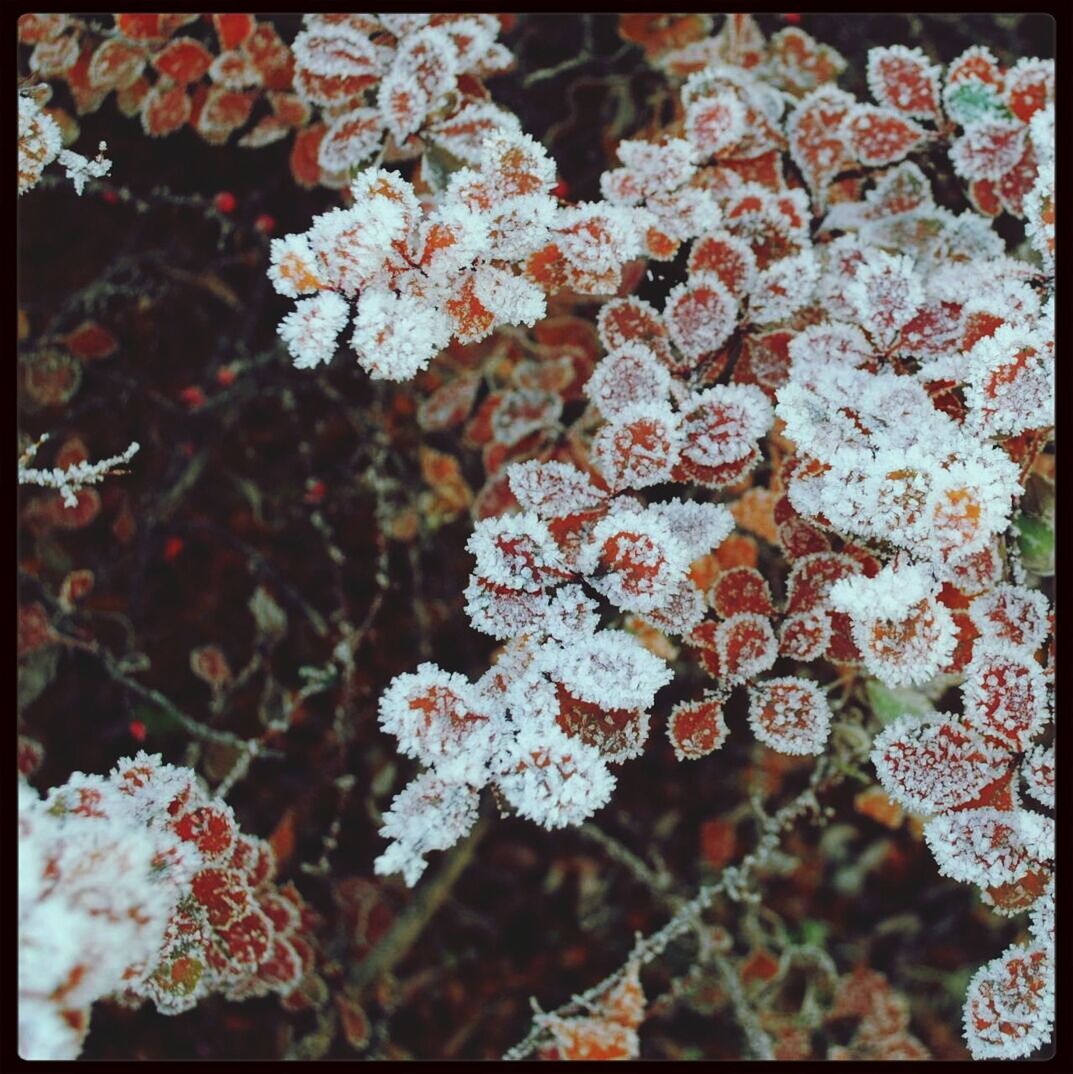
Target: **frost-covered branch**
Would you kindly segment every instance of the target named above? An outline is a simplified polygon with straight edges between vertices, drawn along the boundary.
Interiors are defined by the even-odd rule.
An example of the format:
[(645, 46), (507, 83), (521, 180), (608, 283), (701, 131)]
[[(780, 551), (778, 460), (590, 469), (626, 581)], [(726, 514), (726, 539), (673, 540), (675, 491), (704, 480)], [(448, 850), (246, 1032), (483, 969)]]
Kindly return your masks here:
[(18, 478), (19, 485), (33, 485), (56, 490), (61, 494), (66, 507), (77, 507), (77, 493), (87, 485), (99, 483), (106, 476), (126, 472), (118, 469), (129, 462), (141, 447), (137, 442), (132, 442), (124, 452), (95, 463), (84, 461), (75, 463), (65, 468), (39, 469), (30, 466), (39, 448), (48, 438), (46, 434), (27, 449), (19, 459)]

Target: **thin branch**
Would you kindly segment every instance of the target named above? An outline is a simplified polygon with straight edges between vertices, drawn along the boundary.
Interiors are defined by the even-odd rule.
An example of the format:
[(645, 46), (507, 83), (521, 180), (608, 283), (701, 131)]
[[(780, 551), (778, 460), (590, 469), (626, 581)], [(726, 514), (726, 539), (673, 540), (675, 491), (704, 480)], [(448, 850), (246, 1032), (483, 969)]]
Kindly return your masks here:
[(482, 815), (466, 838), (449, 852), (438, 873), (418, 889), (415, 898), (397, 919), (391, 929), (378, 943), (364, 960), (353, 967), (349, 976), (349, 983), (356, 990), (361, 990), (386, 974), (409, 952), (444, 901), (461, 875), (472, 859), (479, 843), (491, 825), (490, 817)]

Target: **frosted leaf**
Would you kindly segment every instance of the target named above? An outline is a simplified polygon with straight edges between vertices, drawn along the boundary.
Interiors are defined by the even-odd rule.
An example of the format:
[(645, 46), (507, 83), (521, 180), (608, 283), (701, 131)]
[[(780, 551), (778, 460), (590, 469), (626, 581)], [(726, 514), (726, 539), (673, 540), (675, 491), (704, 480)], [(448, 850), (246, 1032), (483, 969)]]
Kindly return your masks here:
[(542, 593), (510, 588), (492, 583), (475, 575), (470, 580), (464, 592), (466, 600), (465, 610), (474, 629), (501, 640), (508, 640), (522, 635), (545, 630), (549, 609), (549, 598)]
[(499, 29), (499, 23), (495, 16), (485, 13), (475, 13), (471, 15), (453, 14), (440, 18), (440, 25), (446, 32), (456, 51), (456, 61), (460, 70), (471, 70), (477, 65), (493, 46)]
[(767, 616), (743, 612), (732, 616), (720, 623), (715, 633), (715, 645), (723, 674), (728, 682), (743, 682), (768, 669), (774, 664), (778, 654), (778, 644)]
[(604, 499), (604, 494), (594, 487), (586, 474), (572, 465), (560, 462), (532, 460), (514, 464), (506, 471), (511, 490), (524, 510), (535, 512), (541, 519), (553, 519), (597, 507)]
[(981, 734), (997, 739), (1010, 749), (1022, 750), (1041, 725), (1046, 715), (1046, 683), (1042, 669), (1027, 651), (1008, 645), (984, 646), (978, 643), (974, 649), (974, 656), (966, 670), (966, 680), (962, 688), (966, 724)]
[(1044, 892), (1033, 904), (1030, 915), (1030, 927), (1031, 933), (1036, 943), (1045, 948), (1053, 950), (1055, 941), (1055, 883), (1053, 877)]
[(389, 170), (377, 168), (367, 168), (356, 175), (350, 184), (350, 192), (356, 207), (366, 207), (374, 219), (381, 219), (392, 224), (397, 219), (405, 233), (411, 231), (420, 218), (422, 208), (412, 185), (397, 173)]
[(654, 142), (639, 140), (624, 140), (619, 143), (616, 152), (624, 166), (667, 180), (660, 189), (674, 188), (689, 180), (696, 169), (695, 157), (688, 141), (680, 138), (672, 138)]
[(944, 580), (948, 579), (967, 596), (982, 593), (998, 584), (1003, 574), (1003, 565), (1001, 556), (996, 545), (991, 544), (972, 554), (951, 562), (947, 575), (939, 575)]
[(366, 34), (344, 23), (337, 23), (332, 25), (323, 24), (305, 28), (295, 38), (291, 47), (297, 65), (316, 75), (332, 78), (379, 74), (381, 70), (380, 54)]
[(964, 1011), (964, 1032), (973, 1059), (1015, 1059), (1029, 1056), (1048, 1041), (1053, 1032), (1054, 1011), (1054, 970), (1049, 953), (1043, 948), (1012, 945), (999, 957), (981, 967), (973, 977), (968, 986)]
[(819, 43), (798, 27), (788, 26), (772, 36), (769, 45), (775, 77), (778, 85), (795, 96), (800, 96), (822, 84), (836, 78), (846, 67), (846, 60), (834, 49)]
[(504, 393), (491, 418), (492, 437), (495, 443), (511, 448), (533, 433), (542, 430), (556, 430), (562, 413), (563, 405), (562, 397), (558, 394), (537, 388), (527, 388)]
[(110, 172), (112, 162), (104, 157), (106, 143), (100, 142), (100, 151), (95, 159), (91, 160), (80, 154), (69, 150), (61, 150), (58, 157), (58, 163), (65, 168), (65, 175), (73, 184), (76, 194), (81, 196), (85, 188), (86, 183), (91, 179), (103, 177)]
[(791, 380), (809, 387), (812, 370), (829, 366), (859, 366), (873, 357), (874, 350), (862, 331), (854, 325), (828, 322), (812, 326), (794, 336), (787, 347), (792, 361)]
[[(538, 664), (541, 643), (529, 636), (510, 640), (496, 651), (491, 665), (475, 684), (475, 689), (488, 706), (498, 711), (509, 705), (509, 699), (515, 685), (520, 682), (526, 685), (537, 682), (546, 682), (541, 675)], [(553, 708), (549, 714), (549, 718), (554, 718)]]
[(562, 646), (550, 645), (544, 650), (541, 660), (545, 672), (580, 700), (609, 709), (646, 710), (651, 706), (658, 690), (672, 679), (674, 673), (659, 658), (647, 650), (631, 634), (616, 630), (601, 630), (588, 637), (575, 637)]
[(919, 119), (933, 119), (939, 116), (939, 78), (941, 67), (930, 64), (925, 54), (918, 48), (911, 49), (901, 45), (869, 49), (867, 67), (867, 76), (870, 92), (880, 104)]
[[(215, 990), (230, 998), (294, 989), (294, 975), (284, 977), (270, 960), (274, 935), (282, 944), (296, 923), (292, 914), (268, 916), (260, 908), (271, 904), (274, 859), (267, 844), (239, 835), (231, 808), (209, 796), (192, 771), (163, 764), (160, 757), (142, 753), (120, 760), (107, 779), (75, 773), (64, 787), (54, 788), (45, 804), (48, 825), (62, 842), (48, 851), (47, 891), (28, 877), (33, 890), (20, 892), (58, 910), (64, 926), (54, 931), (51, 954), (35, 951), (33, 937), (23, 937), (22, 950), (37, 972), (60, 974), (45, 992), (74, 1034), (69, 1042), (76, 1053), (88, 1022), (88, 1004), (97, 997), (102, 974), (112, 976), (107, 989), (130, 1005), (149, 997), (164, 1014), (189, 1009), (203, 996)], [(86, 965), (65, 964), (55, 942), (61, 939)], [(30, 966), (20, 967), (20, 983), (31, 982)], [(40, 854), (25, 857), (22, 866), (45, 861)]]
[(547, 194), (556, 182), (555, 164), (542, 145), (523, 132), (500, 128), (485, 139), (482, 151), (481, 173), (489, 179), (495, 191), (507, 198), (539, 193)]
[(961, 559), (986, 547), (994, 535), (1005, 528), (1011, 513), (1014, 497), (1021, 490), (1016, 467), (1003, 453), (991, 451), (970, 461), (955, 463), (933, 475), (932, 491), (924, 508), (930, 530), (930, 540), (941, 557)]
[(594, 634), (599, 624), (599, 605), (587, 596), (581, 586), (570, 584), (558, 587), (551, 596), (546, 618), (546, 627), (550, 636), (561, 642), (569, 644), (577, 637)]
[(602, 306), (597, 317), (597, 328), (601, 342), (608, 351), (614, 351), (629, 343), (640, 343), (647, 346), (662, 357), (668, 355), (667, 330), (660, 313), (648, 303), (632, 296), (613, 300)]
[(1037, 590), (1029, 590), (1021, 586), (998, 585), (974, 599), (968, 610), (973, 622), (983, 637), (1023, 648), (1033, 652), (1039, 648), (1047, 637), (1049, 604), (1045, 595)]
[(644, 613), (644, 620), (665, 635), (686, 635), (703, 620), (707, 609), (703, 595), (688, 576), (681, 578), (667, 589), (661, 602)]
[[(461, 273), (450, 285), (450, 290), (443, 297), (443, 307), (450, 330), (458, 341), (463, 344), (477, 342), (487, 337), (495, 327), (496, 317), (477, 297), (476, 290), (479, 276), (486, 272), (494, 271), (482, 265), (480, 271)], [(416, 286), (421, 286), (420, 280)]]
[(812, 300), (814, 288), (819, 276), (819, 266), (811, 251), (805, 251), (796, 255), (779, 259), (758, 274), (753, 286), (749, 307), (750, 319), (757, 323), (769, 324), (785, 320)]
[(543, 193), (506, 197), (484, 213), (489, 237), (485, 257), (501, 260), (520, 261), (542, 248), (550, 241), (552, 229), (556, 222), (556, 207), (552, 198)]
[(745, 458), (755, 446), (755, 441), (767, 432), (773, 420), (771, 404), (762, 390), (752, 385), (721, 385), (693, 395), (683, 407), (683, 458), (701, 466), (718, 466)]
[(1014, 116), (1027, 123), (1040, 111), (1053, 102), (1055, 90), (1054, 61), (1023, 57), (1007, 72), (1005, 80), (1005, 102)]
[(474, 295), (479, 303), (492, 314), (498, 323), (516, 325), (521, 324), (532, 326), (546, 314), (546, 306), (543, 292), (530, 281), (519, 275), (491, 266), (481, 266), (475, 274)]
[(317, 259), (317, 274), (331, 287), (351, 296), (369, 284), (382, 269), (389, 252), (394, 257), (393, 244), (402, 241), (408, 233), (410, 222), (405, 206), (387, 198), (366, 198), (349, 209), (336, 209), (315, 218), (308, 234), (309, 244)]
[(689, 255), (688, 268), (691, 276), (697, 274), (715, 274), (733, 297), (740, 301), (752, 290), (756, 275), (756, 258), (748, 244), (727, 232), (713, 232), (701, 236), (694, 241)]
[(428, 431), (441, 431), (459, 425), (469, 414), (482, 382), (480, 377), (471, 372), (459, 374), (438, 388), (419, 404), (417, 419), (421, 428)]
[(686, 107), (685, 128), (689, 140), (701, 157), (724, 155), (741, 140), (746, 131), (746, 109), (739, 97), (729, 91), (691, 100)]
[(374, 377), (393, 380), (407, 380), (423, 369), (449, 341), (451, 336), (451, 322), (444, 312), (416, 295), (394, 293), (385, 289), (369, 288), (361, 294), (351, 342), (361, 365)]
[(93, 1001), (125, 987), (124, 976), (142, 977), (160, 945), (169, 916), (182, 892), (181, 887), (154, 880), (153, 861), (160, 849), (154, 836), (132, 824), (118, 811), (111, 816), (54, 815), (29, 787), (20, 782), (19, 807), (19, 912), (18, 935), (19, 989), (19, 1054), (25, 1059), (76, 1059), (81, 1049)]
[(244, 51), (237, 49), (222, 52), (214, 58), (207, 74), (212, 81), (232, 90), (242, 90), (252, 87), (260, 87), (264, 82), (260, 71)]
[(678, 760), (694, 760), (709, 754), (723, 745), (729, 733), (724, 718), (722, 696), (710, 694), (700, 701), (681, 702), (672, 709), (668, 722), (668, 735)]
[(725, 505), (696, 501), (683, 501), (676, 498), (664, 502), (648, 504), (646, 512), (660, 519), (671, 535), (685, 550), (691, 561), (712, 551), (731, 533), (734, 527), (734, 519)]
[(619, 608), (643, 613), (662, 604), (673, 585), (684, 576), (689, 564), (689, 553), (671, 534), (665, 523), (655, 513), (645, 512), (623, 516), (616, 512), (602, 519), (593, 530), (590, 541), (579, 560), (579, 569), (593, 577), (590, 583)]
[(835, 608), (851, 616), (853, 623), (853, 638), (869, 670), (889, 687), (924, 683), (949, 663), (956, 643), (954, 624), (949, 611), (935, 600), (935, 586), (930, 574), (924, 568), (906, 566), (896, 570), (889, 565), (873, 578), (860, 576), (839, 580), (830, 589), (830, 601)]
[(427, 14), (403, 13), (385, 13), (377, 16), (383, 25), (389, 32), (397, 37), (402, 37), (416, 32), (428, 24), (431, 16)]
[(948, 116), (955, 123), (966, 128), (978, 123), (1009, 118), (1009, 113), (1003, 101), (1001, 84), (995, 84), (979, 78), (967, 78), (954, 84), (948, 81), (943, 93), (943, 103)]
[(362, 163), (380, 147), (383, 134), (383, 123), (378, 111), (370, 108), (361, 108), (352, 110), (333, 122), (326, 131), (318, 147), (318, 162), (321, 168), (329, 172), (343, 172)]
[(1052, 809), (1055, 807), (1055, 779), (1056, 775), (1055, 764), (1055, 751), (1053, 746), (1047, 747), (1037, 745), (1032, 747), (1026, 752), (1021, 768), (1021, 772), (1028, 792), (1040, 803)]
[(966, 398), (975, 420), (985, 435), (1004, 433), (1017, 434), (1025, 430), (1050, 425), (1054, 423), (1054, 378), (1053, 357), (1048, 354), (1042, 336), (1030, 330), (1010, 325), (1000, 325), (993, 334), (978, 341), (968, 355)]
[(988, 179), (998, 180), (1018, 163), (1023, 153), (1026, 129), (1023, 123), (1010, 119), (984, 119), (969, 126), (963, 134), (952, 143), (949, 153), (950, 160), (956, 171), (962, 178), (970, 180)]
[(567, 262), (580, 278), (575, 285), (591, 278), (593, 284), (580, 287), (583, 293), (610, 293), (615, 290), (622, 265), (639, 254), (641, 249), (640, 235), (635, 211), (611, 204), (580, 203), (560, 211), (556, 228), (558, 248)]
[(1029, 123), (1030, 137), (1041, 172), (1046, 167), (1053, 169), (1055, 161), (1055, 117), (1053, 104), (1047, 106), (1034, 113)]
[(31, 95), (19, 92), (18, 97), (18, 192), (20, 196), (36, 185), (45, 167), (55, 159), (62, 147), (62, 135), (59, 127), (53, 119), (42, 111), (41, 107)]
[(505, 746), (498, 760), (499, 774), (496, 781), (505, 799), (523, 816), (551, 829), (580, 824), (609, 801), (615, 781), (597, 749), (567, 735), (553, 724), (547, 725), (539, 721), (529, 721), (519, 727), (516, 734)]
[(402, 38), (389, 69), (381, 81), (377, 100), (388, 127), (399, 143), (418, 130), (438, 104), (441, 97), (453, 88), (458, 70), (458, 54), (449, 37), (441, 28), (428, 27)]
[(560, 707), (556, 725), (569, 736), (596, 749), (607, 763), (619, 763), (641, 755), (649, 734), (650, 718), (648, 713), (640, 710), (608, 709), (575, 698), (561, 685), (556, 691)]
[(511, 588), (537, 591), (547, 584), (552, 584), (567, 574), (561, 553), (546, 524), (532, 514), (525, 514), (486, 519), (477, 522), (466, 546), (467, 550), (476, 557), (476, 573), (493, 584)]
[(880, 347), (887, 348), (895, 341), (899, 332), (917, 313), (924, 301), (923, 288), (915, 272), (912, 260), (904, 255), (892, 256), (879, 251), (867, 253), (853, 280), (846, 288), (846, 296), (855, 307), (864, 326)]
[(651, 350), (641, 344), (627, 344), (602, 358), (585, 387), (586, 394), (600, 409), (605, 416), (613, 417), (634, 404), (655, 402), (666, 398), (670, 389), (670, 374), (664, 365), (660, 364)]
[(1008, 770), (1010, 758), (1004, 749), (994, 746), (952, 717), (938, 714), (924, 719), (909, 715), (902, 716), (884, 728), (874, 741), (871, 758), (883, 787), (889, 795), (911, 812), (930, 815), (951, 811), (976, 799), (985, 788), (996, 781)]
[(500, 108), (489, 101), (468, 100), (457, 111), (428, 128), (428, 138), (458, 159), (471, 166), (479, 166), (482, 156), (483, 142), (493, 132), (503, 129), (516, 133), (521, 133), (520, 123), (515, 115)]
[(333, 292), (324, 291), (311, 298), (300, 300), (292, 312), (286, 315), (279, 325), (278, 333), (287, 346), (297, 368), (312, 368), (330, 361), (335, 351), (338, 337), (349, 319), (350, 307), (343, 297)]
[(775, 611), (767, 581), (755, 567), (739, 566), (722, 571), (712, 588), (710, 596), (711, 603), (717, 614), (725, 618), (744, 612), (766, 616), (774, 615)]
[(268, 274), (277, 292), (282, 295), (293, 298), (319, 290), (324, 284), (318, 274), (318, 267), (312, 250), (304, 235), (289, 235), (272, 241), (270, 247), (270, 266)]
[(947, 86), (956, 85), (968, 80), (980, 80), (1001, 88), (1003, 81), (1001, 66), (991, 51), (984, 46), (972, 45), (950, 63), (946, 73)]
[(964, 810), (934, 817), (924, 826), (924, 837), (939, 867), (940, 874), (962, 882), (975, 883), (985, 888), (1011, 883), (1052, 860), (1054, 856), (1054, 821), (1043, 815), (1025, 810), (1002, 811), (992, 808)]
[(613, 420), (599, 430), (593, 441), (592, 458), (612, 489), (641, 488), (669, 480), (678, 458), (682, 439), (678, 417), (666, 403), (632, 404), (618, 413)]
[(804, 662), (809, 662), (822, 656), (831, 642), (831, 627), (829, 617), (823, 610), (813, 610), (787, 615), (783, 621), (779, 637), (779, 654)]
[(686, 357), (695, 361), (718, 349), (725, 343), (735, 328), (738, 314), (737, 302), (718, 276), (711, 274), (701, 274), (676, 287), (668, 294), (664, 311), (664, 318), (671, 338)]
[(428, 866), (424, 856), (431, 851), (448, 849), (467, 833), (476, 821), (479, 800), (477, 791), (466, 785), (442, 780), (432, 770), (420, 774), (393, 799), (390, 809), (384, 814), (381, 835), (393, 841), (373, 863), (376, 875), (402, 874), (407, 885), (413, 887)]
[(845, 121), (845, 129), (849, 136), (851, 149), (861, 163), (871, 167), (896, 163), (931, 137), (928, 131), (894, 110), (859, 104), (851, 108)]
[(822, 753), (829, 733), (831, 712), (823, 691), (814, 682), (796, 677), (769, 679), (750, 689), (749, 721), (756, 738), (780, 752), (795, 755), (814, 755)]
[(802, 98), (787, 120), (787, 134), (791, 158), (800, 169), (812, 191), (816, 193), (822, 192), (832, 177), (853, 162), (847, 139), (843, 133), (843, 123), (848, 113), (857, 103), (852, 95), (831, 85), (823, 85)]
[(657, 143), (638, 140), (624, 140), (617, 146), (617, 154), (624, 167), (605, 173), (601, 176), (601, 191), (606, 199), (633, 205), (659, 192), (674, 190), (689, 181), (696, 170), (695, 151), (688, 140), (676, 138), (669, 138)]
[(1056, 192), (1054, 168), (1053, 163), (1042, 163), (1036, 181), (1024, 200), (1024, 212), (1026, 219), (1026, 233), (1033, 246), (1042, 258), (1045, 270), (1053, 274), (1055, 250), (1055, 202)]

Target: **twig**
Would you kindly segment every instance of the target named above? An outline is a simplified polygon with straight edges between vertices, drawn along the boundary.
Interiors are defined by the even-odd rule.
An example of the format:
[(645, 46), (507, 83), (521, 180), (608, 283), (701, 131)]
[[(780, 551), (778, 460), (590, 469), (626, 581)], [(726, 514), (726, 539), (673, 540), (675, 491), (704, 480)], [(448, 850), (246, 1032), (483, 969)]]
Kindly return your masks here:
[[(701, 888), (693, 899), (681, 905), (664, 926), (646, 938), (638, 938), (626, 963), (606, 978), (552, 1013), (558, 1017), (568, 1017), (580, 1013), (620, 982), (627, 964), (647, 965), (661, 955), (674, 940), (696, 928), (699, 916), (722, 894), (737, 902), (746, 897), (748, 885), (756, 872), (778, 846), (781, 833), (806, 813), (822, 815), (816, 793), (821, 786), (836, 782), (841, 778), (837, 772), (831, 772), (824, 757), (817, 763), (808, 786), (788, 804), (764, 820), (756, 849), (744, 858), (738, 866), (726, 868), (716, 882)], [(505, 1052), (503, 1058), (509, 1060), (524, 1059), (538, 1047), (546, 1032), (542, 1018), (520, 1042)]]

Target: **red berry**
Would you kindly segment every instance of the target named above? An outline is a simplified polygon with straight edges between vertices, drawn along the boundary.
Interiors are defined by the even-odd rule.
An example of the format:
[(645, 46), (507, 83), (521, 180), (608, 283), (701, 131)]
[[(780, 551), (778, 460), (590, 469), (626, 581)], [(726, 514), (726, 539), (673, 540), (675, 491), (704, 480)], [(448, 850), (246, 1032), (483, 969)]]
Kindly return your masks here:
[(322, 480), (312, 480), (308, 483), (304, 498), (306, 502), (315, 504), (320, 502), (323, 498), (326, 492), (326, 485)]
[(230, 191), (222, 191), (215, 196), (214, 201), (214, 206), (219, 213), (224, 214), (228, 214), (233, 213), (237, 205), (237, 199)]
[(130, 721), (128, 729), (131, 735), (137, 742), (144, 742), (146, 738), (147, 732), (146, 726), (144, 722), (138, 720)]
[(276, 227), (276, 223), (275, 218), (268, 214), (260, 214), (256, 220), (254, 226), (257, 230), (266, 235), (272, 234)]
[(206, 401), (206, 397), (202, 389), (198, 386), (189, 386), (181, 391), (179, 394), (180, 399), (191, 409), (195, 409), (203, 405)]
[(182, 538), (176, 536), (172, 536), (167, 539), (164, 546), (163, 557), (166, 562), (173, 562), (182, 552), (184, 545)]
[(231, 366), (224, 366), (219, 369), (216, 374), (217, 383), (224, 387), (229, 386), (234, 383), (238, 375), (237, 371)]
[(106, 190), (101, 193), (102, 200), (109, 204), (117, 204), (119, 200), (118, 194), (112, 190)]
[(559, 178), (556, 184), (552, 189), (552, 194), (560, 198), (565, 199), (569, 194), (569, 185), (564, 178)]
[(783, 19), (788, 23), (795, 25), (800, 23), (802, 18), (800, 13), (790, 13), (788, 14), (783, 14)]

